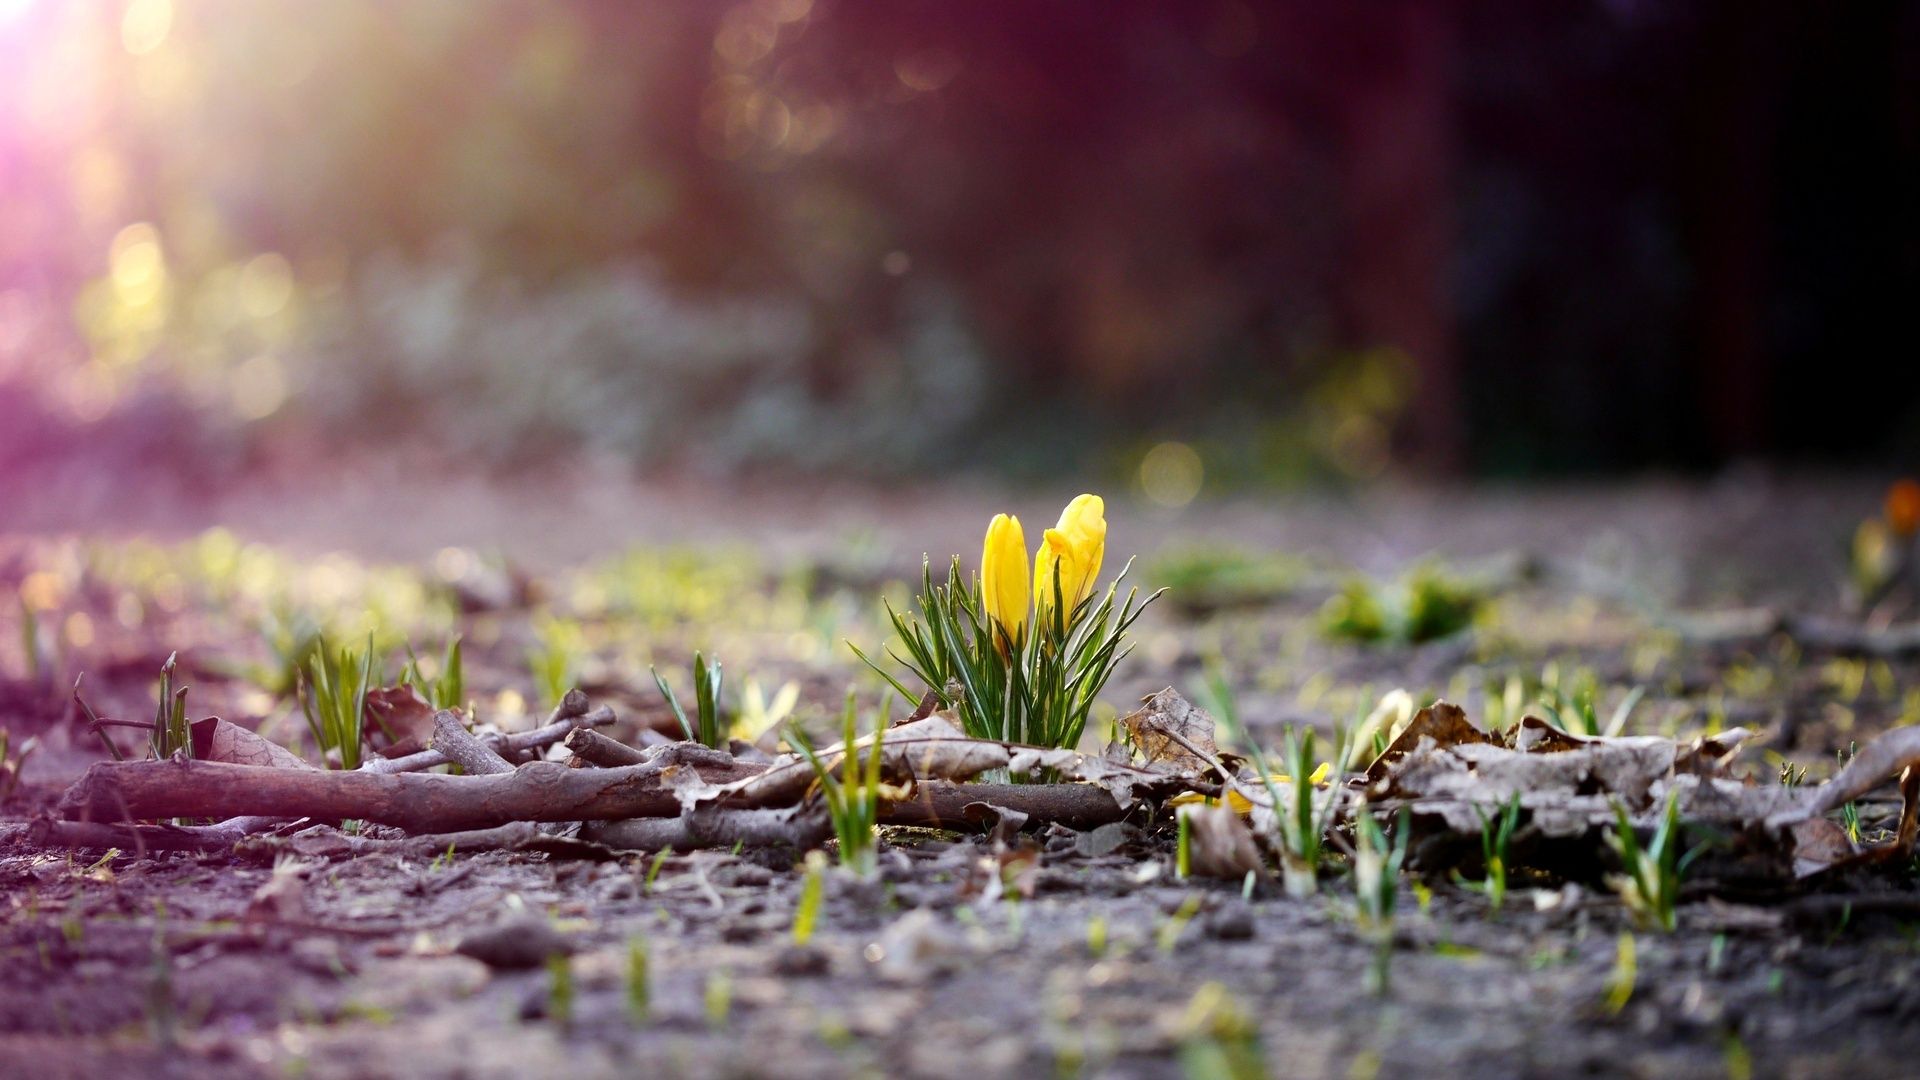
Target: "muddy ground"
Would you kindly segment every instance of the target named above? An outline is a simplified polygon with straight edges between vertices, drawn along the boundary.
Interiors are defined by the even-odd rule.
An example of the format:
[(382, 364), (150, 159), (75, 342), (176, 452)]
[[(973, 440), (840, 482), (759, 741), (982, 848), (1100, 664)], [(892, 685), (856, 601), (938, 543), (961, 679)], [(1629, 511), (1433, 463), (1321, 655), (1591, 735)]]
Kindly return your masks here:
[[(1354, 921), (1352, 885), (1333, 869), (1315, 899), (1288, 899), (1273, 885), (1174, 880), (1172, 828), (1146, 813), (1096, 837), (1040, 826), (1028, 895), (987, 899), (996, 864), (986, 837), (899, 830), (886, 834), (877, 884), (831, 879), (811, 943), (792, 941), (802, 874), (786, 850), (717, 851), (593, 864), (498, 852), (263, 865), (222, 856), (76, 853), (18, 843), (0, 850), (0, 1074), (241, 1076), (958, 1075), (1213, 1076), (1234, 1059), (1278, 1075), (1908, 1076), (1920, 1044), (1920, 900), (1909, 865), (1819, 885), (1824, 894), (1875, 898), (1855, 910), (1794, 887), (1689, 888), (1673, 935), (1638, 927), (1604, 885), (1605, 854), (1569, 878), (1528, 878), (1499, 912), (1443, 874), (1403, 880), (1385, 993), (1368, 982), (1375, 949)], [(621, 710), (628, 738), (661, 715), (648, 663), (679, 680), (695, 647), (722, 655), (733, 686), (799, 684), (799, 720), (820, 729), (850, 681), (878, 697), (841, 640), (880, 642), (878, 595), (902, 596), (923, 551), (974, 553), (979, 522), (1003, 505), (1042, 521), (1058, 501), (1049, 495), (761, 492), (717, 502), (693, 484), (667, 488), (520, 478), (501, 488), (337, 483), (320, 499), (275, 488), (126, 499), (104, 517), (84, 492), (16, 501), (0, 565), (8, 597), (0, 726), (42, 742), (0, 818), (29, 820), (104, 750), (79, 726), (64, 689), (84, 670), (89, 703), (108, 716), (149, 717), (158, 664), (179, 649), (193, 715), (222, 714), (294, 743), (303, 725), (277, 676), (274, 621), (305, 611), (340, 633), (399, 633), (428, 653), (455, 630), (466, 636), (468, 685), (483, 720), (524, 727), (546, 706), (527, 651), (560, 649), (572, 680)], [(1460, 700), (1477, 719), (1508, 676), (1592, 679), (1604, 707), (1645, 686), (1629, 730), (1684, 733), (1744, 723), (1770, 736), (1744, 751), (1745, 768), (1769, 783), (1784, 758), (1823, 778), (1849, 744), (1920, 715), (1916, 659), (1843, 657), (1757, 630), (1750, 608), (1841, 614), (1847, 538), (1876, 502), (1878, 480), (1741, 476), (1709, 484), (1652, 484), (1564, 493), (1403, 491), (1159, 511), (1111, 506), (1113, 553), (1141, 553), (1135, 576), (1182, 575), (1193, 595), (1156, 606), (1107, 698), (1117, 708), (1164, 684), (1197, 693), (1205, 667), (1220, 665), (1255, 733), (1272, 746), (1283, 722), (1327, 726), (1394, 688)], [(1469, 630), (1421, 645), (1342, 643), (1319, 632), (1317, 611), (1351, 568), (1391, 575), (1430, 553), (1490, 592), (1491, 605)], [(1205, 579), (1221, 547), (1278, 555), (1247, 576)], [(566, 969), (510, 963), (556, 934), (573, 953)], [(1892, 788), (1860, 809), (1866, 836), (1892, 823)]]

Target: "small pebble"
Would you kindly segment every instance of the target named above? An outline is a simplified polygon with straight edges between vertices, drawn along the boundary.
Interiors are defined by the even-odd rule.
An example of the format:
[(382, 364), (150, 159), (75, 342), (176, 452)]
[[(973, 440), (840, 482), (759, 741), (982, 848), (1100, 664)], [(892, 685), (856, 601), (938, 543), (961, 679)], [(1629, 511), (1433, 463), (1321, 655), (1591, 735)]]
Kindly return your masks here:
[(831, 957), (819, 947), (790, 945), (777, 952), (772, 966), (777, 974), (793, 977), (813, 977), (826, 975), (831, 967)]
[(1251, 912), (1243, 905), (1236, 904), (1220, 908), (1205, 918), (1204, 926), (1207, 936), (1220, 940), (1247, 940), (1255, 937), (1255, 925)]
[(466, 935), (455, 947), (456, 952), (476, 959), (494, 969), (523, 970), (542, 967), (551, 956), (569, 954), (574, 950), (568, 940), (545, 921), (538, 919), (519, 919)]

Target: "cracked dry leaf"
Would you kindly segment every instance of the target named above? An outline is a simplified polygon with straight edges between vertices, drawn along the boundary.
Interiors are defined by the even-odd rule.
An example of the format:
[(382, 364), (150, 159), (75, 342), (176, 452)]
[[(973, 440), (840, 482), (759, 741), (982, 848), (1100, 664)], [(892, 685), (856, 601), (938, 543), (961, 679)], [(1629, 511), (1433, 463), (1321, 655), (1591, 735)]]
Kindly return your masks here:
[(1215, 722), (1210, 715), (1169, 687), (1145, 697), (1141, 708), (1119, 720), (1119, 725), (1125, 729), (1147, 767), (1159, 771), (1196, 775), (1205, 772), (1219, 756), (1214, 737)]
[(313, 765), (298, 755), (250, 730), (216, 717), (210, 717), (190, 724), (193, 755), (198, 760), (264, 767), (312, 769)]
[(1265, 869), (1251, 831), (1239, 813), (1226, 806), (1195, 805), (1182, 807), (1179, 812), (1189, 824), (1189, 868), (1192, 875), (1240, 881), (1250, 872), (1258, 872)]
[(375, 751), (387, 757), (397, 757), (424, 749), (431, 743), (436, 711), (409, 683), (396, 686), (369, 690), (366, 695), (365, 713), (368, 720), (367, 733)]

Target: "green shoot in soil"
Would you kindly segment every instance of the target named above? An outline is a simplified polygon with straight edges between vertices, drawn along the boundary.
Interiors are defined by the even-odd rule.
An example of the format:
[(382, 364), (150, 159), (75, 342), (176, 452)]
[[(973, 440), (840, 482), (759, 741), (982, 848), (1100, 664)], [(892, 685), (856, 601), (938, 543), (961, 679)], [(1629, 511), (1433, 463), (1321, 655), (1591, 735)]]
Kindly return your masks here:
[(191, 739), (187, 721), (185, 704), (188, 688), (184, 687), (175, 688), (173, 678), (177, 662), (177, 653), (171, 653), (161, 669), (156, 713), (150, 741), (153, 756), (158, 760), (169, 760), (177, 752), (192, 756)]
[[(1289, 782), (1284, 795), (1259, 746), (1251, 739), (1237, 713), (1231, 691), (1218, 670), (1208, 675), (1209, 697), (1219, 719), (1242, 747), (1264, 785), (1276, 819), (1282, 855), (1283, 880), (1289, 896), (1302, 897), (1317, 893), (1317, 877), (1324, 851), (1324, 837), (1338, 803), (1334, 790), (1316, 801), (1312, 778), (1318, 767), (1314, 759), (1315, 732), (1311, 728), (1297, 729), (1290, 724), (1283, 729), (1283, 765)], [(1332, 761), (1343, 766), (1350, 756), (1350, 727), (1336, 723)], [(1336, 769), (1333, 782), (1338, 785), (1340, 769)]]
[(37, 736), (29, 736), (16, 747), (12, 744), (10, 729), (0, 728), (0, 804), (4, 804), (16, 789), (25, 765), (39, 745)]
[(810, 941), (817, 923), (822, 900), (826, 863), (824, 855), (818, 851), (807, 852), (803, 879), (792, 928), (792, 938), (795, 946), (806, 946)]
[(465, 709), (464, 680), (461, 635), (454, 635), (449, 641), (432, 678), (424, 674), (419, 660), (409, 643), (407, 648), (409, 659), (400, 677), (401, 684), (411, 685), (434, 710)]
[(1681, 878), (1686, 868), (1703, 849), (1697, 848), (1683, 855), (1679, 851), (1681, 832), (1677, 791), (1669, 794), (1661, 820), (1648, 844), (1643, 848), (1624, 807), (1615, 803), (1616, 831), (1607, 838), (1621, 860), (1626, 873), (1609, 876), (1609, 881), (1637, 922), (1670, 933), (1676, 928), (1676, 908)]
[(644, 1022), (650, 1013), (651, 995), (650, 959), (646, 939), (635, 936), (628, 943), (625, 983), (626, 1000), (629, 1016), (636, 1023)]
[(548, 957), (546, 965), (549, 978), (548, 991), (547, 1017), (564, 1028), (570, 1026), (573, 1016), (575, 993), (571, 957), (565, 953), (558, 953)]
[(358, 769), (361, 759), (366, 695), (375, 684), (373, 639), (370, 633), (363, 649), (344, 646), (337, 650), (329, 649), (323, 638), (319, 641), (301, 679), (301, 703), (318, 752), (324, 757), (337, 750), (341, 769)]
[(1180, 811), (1177, 815), (1176, 876), (1179, 880), (1186, 880), (1190, 875), (1191, 822), (1188, 814)]
[(657, 671), (650, 668), (658, 687), (681, 727), (687, 739), (715, 749), (724, 749), (728, 744), (727, 726), (721, 722), (719, 711), (723, 682), (722, 667), (717, 660), (709, 665), (701, 652), (695, 652), (693, 664), (693, 677), (695, 692), (695, 718), (690, 721), (673, 689)]
[(1375, 940), (1375, 956), (1369, 971), (1369, 984), (1375, 994), (1384, 994), (1388, 986), (1398, 879), (1405, 859), (1411, 829), (1408, 811), (1402, 810), (1394, 830), (1394, 839), (1390, 845), (1370, 812), (1362, 805), (1354, 813), (1356, 840), (1353, 868), (1359, 923)]
[(1615, 963), (1608, 980), (1605, 1008), (1610, 1015), (1617, 1015), (1626, 1005), (1634, 992), (1637, 981), (1637, 952), (1635, 940), (1631, 932), (1623, 931), (1618, 937)]
[(1508, 869), (1511, 865), (1510, 844), (1520, 810), (1519, 797), (1517, 792), (1495, 817), (1490, 818), (1476, 805), (1475, 810), (1482, 827), (1481, 840), (1485, 878), (1477, 882), (1468, 881), (1455, 874), (1456, 881), (1463, 887), (1483, 893), (1487, 897), (1491, 914), (1497, 914), (1502, 908), (1507, 891)]
[(840, 864), (862, 879), (871, 877), (876, 870), (875, 831), (880, 799), (884, 708), (863, 764), (855, 742), (857, 735), (857, 706), (854, 694), (849, 692), (843, 716), (843, 737), (839, 776), (817, 755), (798, 726), (789, 726), (790, 738), (815, 771), (838, 840)]

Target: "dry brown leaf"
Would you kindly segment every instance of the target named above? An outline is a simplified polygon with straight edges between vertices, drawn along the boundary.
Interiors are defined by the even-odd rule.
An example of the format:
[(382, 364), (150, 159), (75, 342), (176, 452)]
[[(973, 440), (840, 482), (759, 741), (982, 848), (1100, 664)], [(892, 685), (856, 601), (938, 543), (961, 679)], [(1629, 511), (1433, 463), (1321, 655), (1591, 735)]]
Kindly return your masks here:
[(1181, 807), (1179, 813), (1189, 824), (1189, 870), (1193, 875), (1239, 881), (1248, 873), (1261, 871), (1263, 865), (1251, 831), (1240, 815), (1228, 806), (1199, 804)]
[(1156, 771), (1197, 775), (1206, 771), (1218, 757), (1213, 718), (1169, 687), (1143, 698), (1143, 707), (1120, 719), (1119, 724), (1125, 729), (1139, 753), (1141, 764)]
[(376, 752), (388, 757), (402, 756), (427, 748), (431, 741), (434, 725), (435, 710), (409, 683), (398, 686), (375, 689), (367, 692), (365, 706), (368, 738)]
[(252, 766), (312, 769), (313, 765), (298, 755), (250, 730), (213, 716), (190, 724), (194, 758), (201, 760)]

